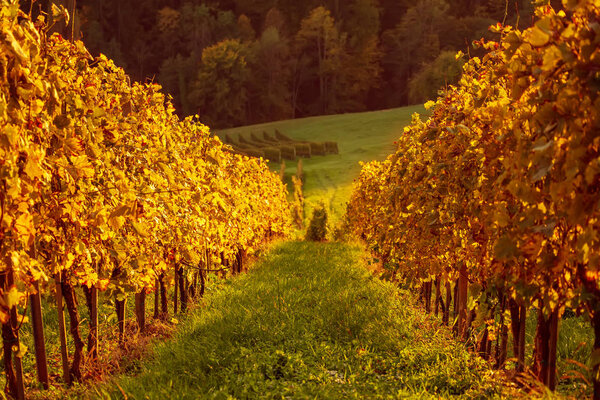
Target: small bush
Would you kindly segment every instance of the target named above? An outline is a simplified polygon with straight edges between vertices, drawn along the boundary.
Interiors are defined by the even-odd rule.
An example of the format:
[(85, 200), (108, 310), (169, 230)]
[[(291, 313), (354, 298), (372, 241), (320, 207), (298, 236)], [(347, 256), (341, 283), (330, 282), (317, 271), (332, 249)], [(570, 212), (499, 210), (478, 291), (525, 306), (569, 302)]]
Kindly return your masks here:
[(313, 210), (313, 214), (307, 230), (306, 236), (305, 240), (309, 241), (313, 241), (322, 242), (326, 240), (327, 232), (328, 215), (324, 205), (322, 204)]
[(348, 242), (352, 235), (351, 233), (352, 231), (348, 225), (348, 220), (344, 217), (334, 228), (332, 234), (334, 241), (339, 242)]

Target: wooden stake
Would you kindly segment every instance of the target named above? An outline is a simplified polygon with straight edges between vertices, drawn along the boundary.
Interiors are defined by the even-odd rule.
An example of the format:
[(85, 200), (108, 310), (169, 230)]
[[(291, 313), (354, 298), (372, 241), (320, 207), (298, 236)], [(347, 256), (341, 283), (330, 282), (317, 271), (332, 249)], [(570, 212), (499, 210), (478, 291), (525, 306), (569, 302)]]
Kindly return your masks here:
[(144, 288), (140, 292), (135, 294), (135, 305), (136, 315), (138, 326), (141, 333), (145, 330), (145, 305), (146, 293)]
[(77, 304), (77, 300), (73, 286), (65, 279), (61, 283), (63, 296), (69, 316), (70, 324), (70, 331), (73, 341), (75, 349), (73, 355), (73, 359), (70, 370), (71, 378), (77, 381), (82, 381), (81, 365), (83, 364), (84, 358), (83, 350), (85, 346), (79, 331), (80, 319)]
[(37, 375), (38, 380), (42, 385), (44, 389), (48, 389), (49, 385), (49, 380), (47, 362), (47, 357), (44, 336), (44, 329), (40, 294), (39, 289), (39, 284), (36, 280), (33, 284), (36, 293), (30, 295), (30, 304), (32, 325), (34, 340)]
[(446, 294), (446, 307), (444, 311), (443, 319), (443, 323), (446, 325), (450, 324), (449, 323), (450, 307), (452, 299), (452, 290), (450, 281), (447, 281), (445, 286)]
[(520, 344), (519, 346), (518, 363), (517, 371), (522, 373), (525, 369), (525, 335), (526, 321), (527, 309), (525, 305), (521, 304), (520, 306), (519, 317), (520, 322), (519, 325), (519, 338), (518, 340)]
[(556, 389), (556, 372), (557, 350), (558, 333), (559, 315), (559, 311), (557, 307), (550, 315), (550, 324), (549, 328), (550, 330), (548, 362), (548, 377), (547, 377), (549, 389), (553, 391)]
[(125, 319), (126, 297), (122, 300), (118, 300), (115, 295), (115, 304), (118, 323), (119, 335), (119, 343), (122, 344), (124, 343)]
[(160, 314), (162, 319), (166, 320), (168, 316), (168, 303), (166, 286), (164, 280), (164, 273), (162, 273), (159, 277), (160, 290), (161, 306), (161, 314)]
[(458, 290), (458, 337), (465, 339), (467, 332), (467, 324), (468, 312), (467, 308), (468, 296), (468, 274), (466, 266), (464, 262), (460, 269), (459, 275)]
[(178, 311), (178, 268), (177, 263), (174, 262), (174, 293), (173, 297), (174, 315), (176, 315)]
[(69, 369), (69, 361), (67, 344), (66, 339), (66, 330), (64, 312), (64, 308), (62, 291), (60, 274), (56, 276), (55, 287), (56, 291), (55, 293), (56, 303), (58, 315), (59, 329), (59, 333), (61, 352), (62, 365), (63, 373), (63, 379), (69, 386), (71, 383), (71, 379)]
[(157, 278), (155, 282), (154, 303), (154, 312), (153, 316), (155, 320), (156, 319), (158, 318), (160, 313), (159, 309), (160, 305), (160, 282), (158, 278)]
[(98, 302), (97, 288), (95, 287), (89, 288), (83, 284), (83, 288), (86, 299), (86, 303), (88, 308), (89, 316), (89, 328), (87, 348), (88, 354), (95, 360), (98, 356), (98, 315), (97, 300)]
[(437, 317), (439, 314), (439, 310), (441, 298), (441, 277), (437, 276), (435, 280), (435, 290), (436, 288), (435, 295), (435, 316)]

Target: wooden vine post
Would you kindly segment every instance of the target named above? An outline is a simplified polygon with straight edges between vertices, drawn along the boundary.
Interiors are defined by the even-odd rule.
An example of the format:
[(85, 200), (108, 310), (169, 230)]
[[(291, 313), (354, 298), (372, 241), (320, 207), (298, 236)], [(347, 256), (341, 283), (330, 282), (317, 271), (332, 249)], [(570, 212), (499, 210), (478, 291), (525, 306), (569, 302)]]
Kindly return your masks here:
[(30, 294), (29, 301), (30, 301), (31, 317), (34, 342), (36, 365), (38, 381), (41, 383), (44, 389), (48, 389), (49, 385), (49, 379), (47, 363), (47, 357), (45, 344), (41, 298), (39, 287), (39, 282), (35, 281), (33, 285), (35, 290), (35, 293)]
[(145, 319), (145, 305), (146, 295), (145, 288), (142, 288), (139, 292), (135, 294), (135, 307), (136, 317), (138, 325), (140, 332), (143, 332), (145, 329), (146, 320)]
[(186, 285), (186, 279), (184, 275), (184, 271), (183, 264), (180, 263), (177, 271), (178, 281), (175, 282), (176, 286), (179, 285), (180, 300), (181, 304), (180, 310), (183, 314), (187, 309), (188, 295)]
[(559, 317), (557, 308), (553, 309), (547, 317), (542, 306), (538, 310), (538, 322), (535, 340), (535, 345), (533, 371), (539, 381), (545, 384), (551, 390), (555, 390), (556, 384), (556, 363), (558, 328), (558, 323)]
[(122, 300), (119, 300), (119, 296), (117, 294), (115, 297), (115, 306), (118, 324), (119, 336), (119, 343), (122, 344), (124, 343), (125, 324), (126, 298), (123, 294)]
[(81, 382), (82, 376), (81, 367), (83, 363), (84, 356), (83, 351), (85, 345), (81, 337), (79, 330), (80, 321), (75, 292), (73, 287), (68, 280), (63, 277), (61, 284), (62, 288), (62, 293), (69, 316), (70, 324), (70, 331), (74, 344), (75, 349), (73, 355), (73, 359), (70, 370), (71, 378)]
[(94, 285), (90, 288), (84, 285), (83, 288), (86, 298), (89, 314), (89, 329), (87, 349), (88, 355), (95, 359), (98, 357), (98, 290)]
[[(441, 298), (441, 277), (437, 276), (435, 280), (435, 316), (437, 317), (439, 314), (440, 303), (442, 299)], [(443, 303), (442, 306), (443, 308)]]
[(505, 314), (507, 303), (506, 295), (502, 292), (499, 297), (500, 307), (499, 323), (500, 325), (500, 333), (497, 338), (496, 347), (495, 359), (496, 361), (495, 368), (499, 369), (504, 367), (506, 361), (507, 355), (508, 333), (508, 328), (505, 319)]
[(159, 309), (160, 305), (160, 282), (158, 278), (156, 278), (155, 282), (154, 303), (154, 309), (153, 318), (158, 320), (160, 313)]
[(174, 290), (173, 299), (174, 314), (175, 316), (178, 312), (178, 276), (179, 278), (178, 270), (178, 266), (176, 262), (175, 261), (173, 262), (174, 268)]
[(168, 303), (166, 286), (164, 280), (164, 273), (161, 273), (159, 277), (160, 297), (160, 304), (161, 310), (160, 315), (163, 320), (166, 320), (168, 317)]
[(66, 336), (66, 330), (64, 312), (63, 296), (61, 282), (61, 273), (57, 273), (55, 281), (55, 297), (58, 316), (61, 356), (63, 375), (63, 379), (69, 386), (71, 383), (71, 379), (69, 371), (69, 360)]
[(467, 304), (468, 300), (468, 274), (467, 269), (464, 263), (461, 267), (459, 272), (458, 289), (458, 333), (458, 337), (465, 339), (467, 334), (468, 326), (468, 320), (467, 322), (468, 314)]
[(445, 285), (446, 297), (445, 307), (443, 315), (443, 323), (448, 326), (449, 322), (450, 311), (450, 307), (452, 300), (452, 289), (451, 284), (449, 280), (447, 280)]

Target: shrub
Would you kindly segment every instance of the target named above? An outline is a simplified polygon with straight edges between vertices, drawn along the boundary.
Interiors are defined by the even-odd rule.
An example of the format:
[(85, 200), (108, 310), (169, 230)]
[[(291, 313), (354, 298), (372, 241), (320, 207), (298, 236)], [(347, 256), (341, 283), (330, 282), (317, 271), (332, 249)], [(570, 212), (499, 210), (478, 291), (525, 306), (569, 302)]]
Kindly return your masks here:
[(324, 205), (320, 204), (318, 207), (313, 210), (313, 214), (306, 234), (305, 240), (310, 241), (317, 241), (321, 242), (326, 240), (327, 233), (328, 229), (327, 225), (328, 221), (328, 215)]

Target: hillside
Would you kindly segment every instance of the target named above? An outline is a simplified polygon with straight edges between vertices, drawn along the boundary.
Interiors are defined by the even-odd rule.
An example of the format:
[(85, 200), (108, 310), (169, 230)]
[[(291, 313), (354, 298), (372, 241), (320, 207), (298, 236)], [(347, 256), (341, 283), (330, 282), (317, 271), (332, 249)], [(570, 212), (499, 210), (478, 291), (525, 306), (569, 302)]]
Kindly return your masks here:
[[(339, 148), (339, 155), (317, 156), (302, 160), (305, 177), (304, 192), (306, 199), (306, 216), (310, 218), (310, 212), (321, 200), (330, 208), (332, 220), (335, 220), (342, 216), (351, 191), (352, 181), (357, 177), (360, 170), (359, 161), (381, 160), (394, 151), (394, 143), (404, 128), (410, 121), (413, 113), (425, 113), (425, 109), (420, 105), (382, 111), (314, 117), (261, 124), (223, 130), (216, 133), (222, 138), (227, 134), (233, 136), (241, 134), (249, 136), (253, 132), (260, 133), (264, 131), (271, 132), (277, 129), (292, 139), (314, 141), (337, 141)], [(296, 163), (287, 161), (285, 170), (288, 182), (290, 176), (296, 173)], [(279, 171), (281, 166), (270, 162), (270, 167), (275, 171)]]

